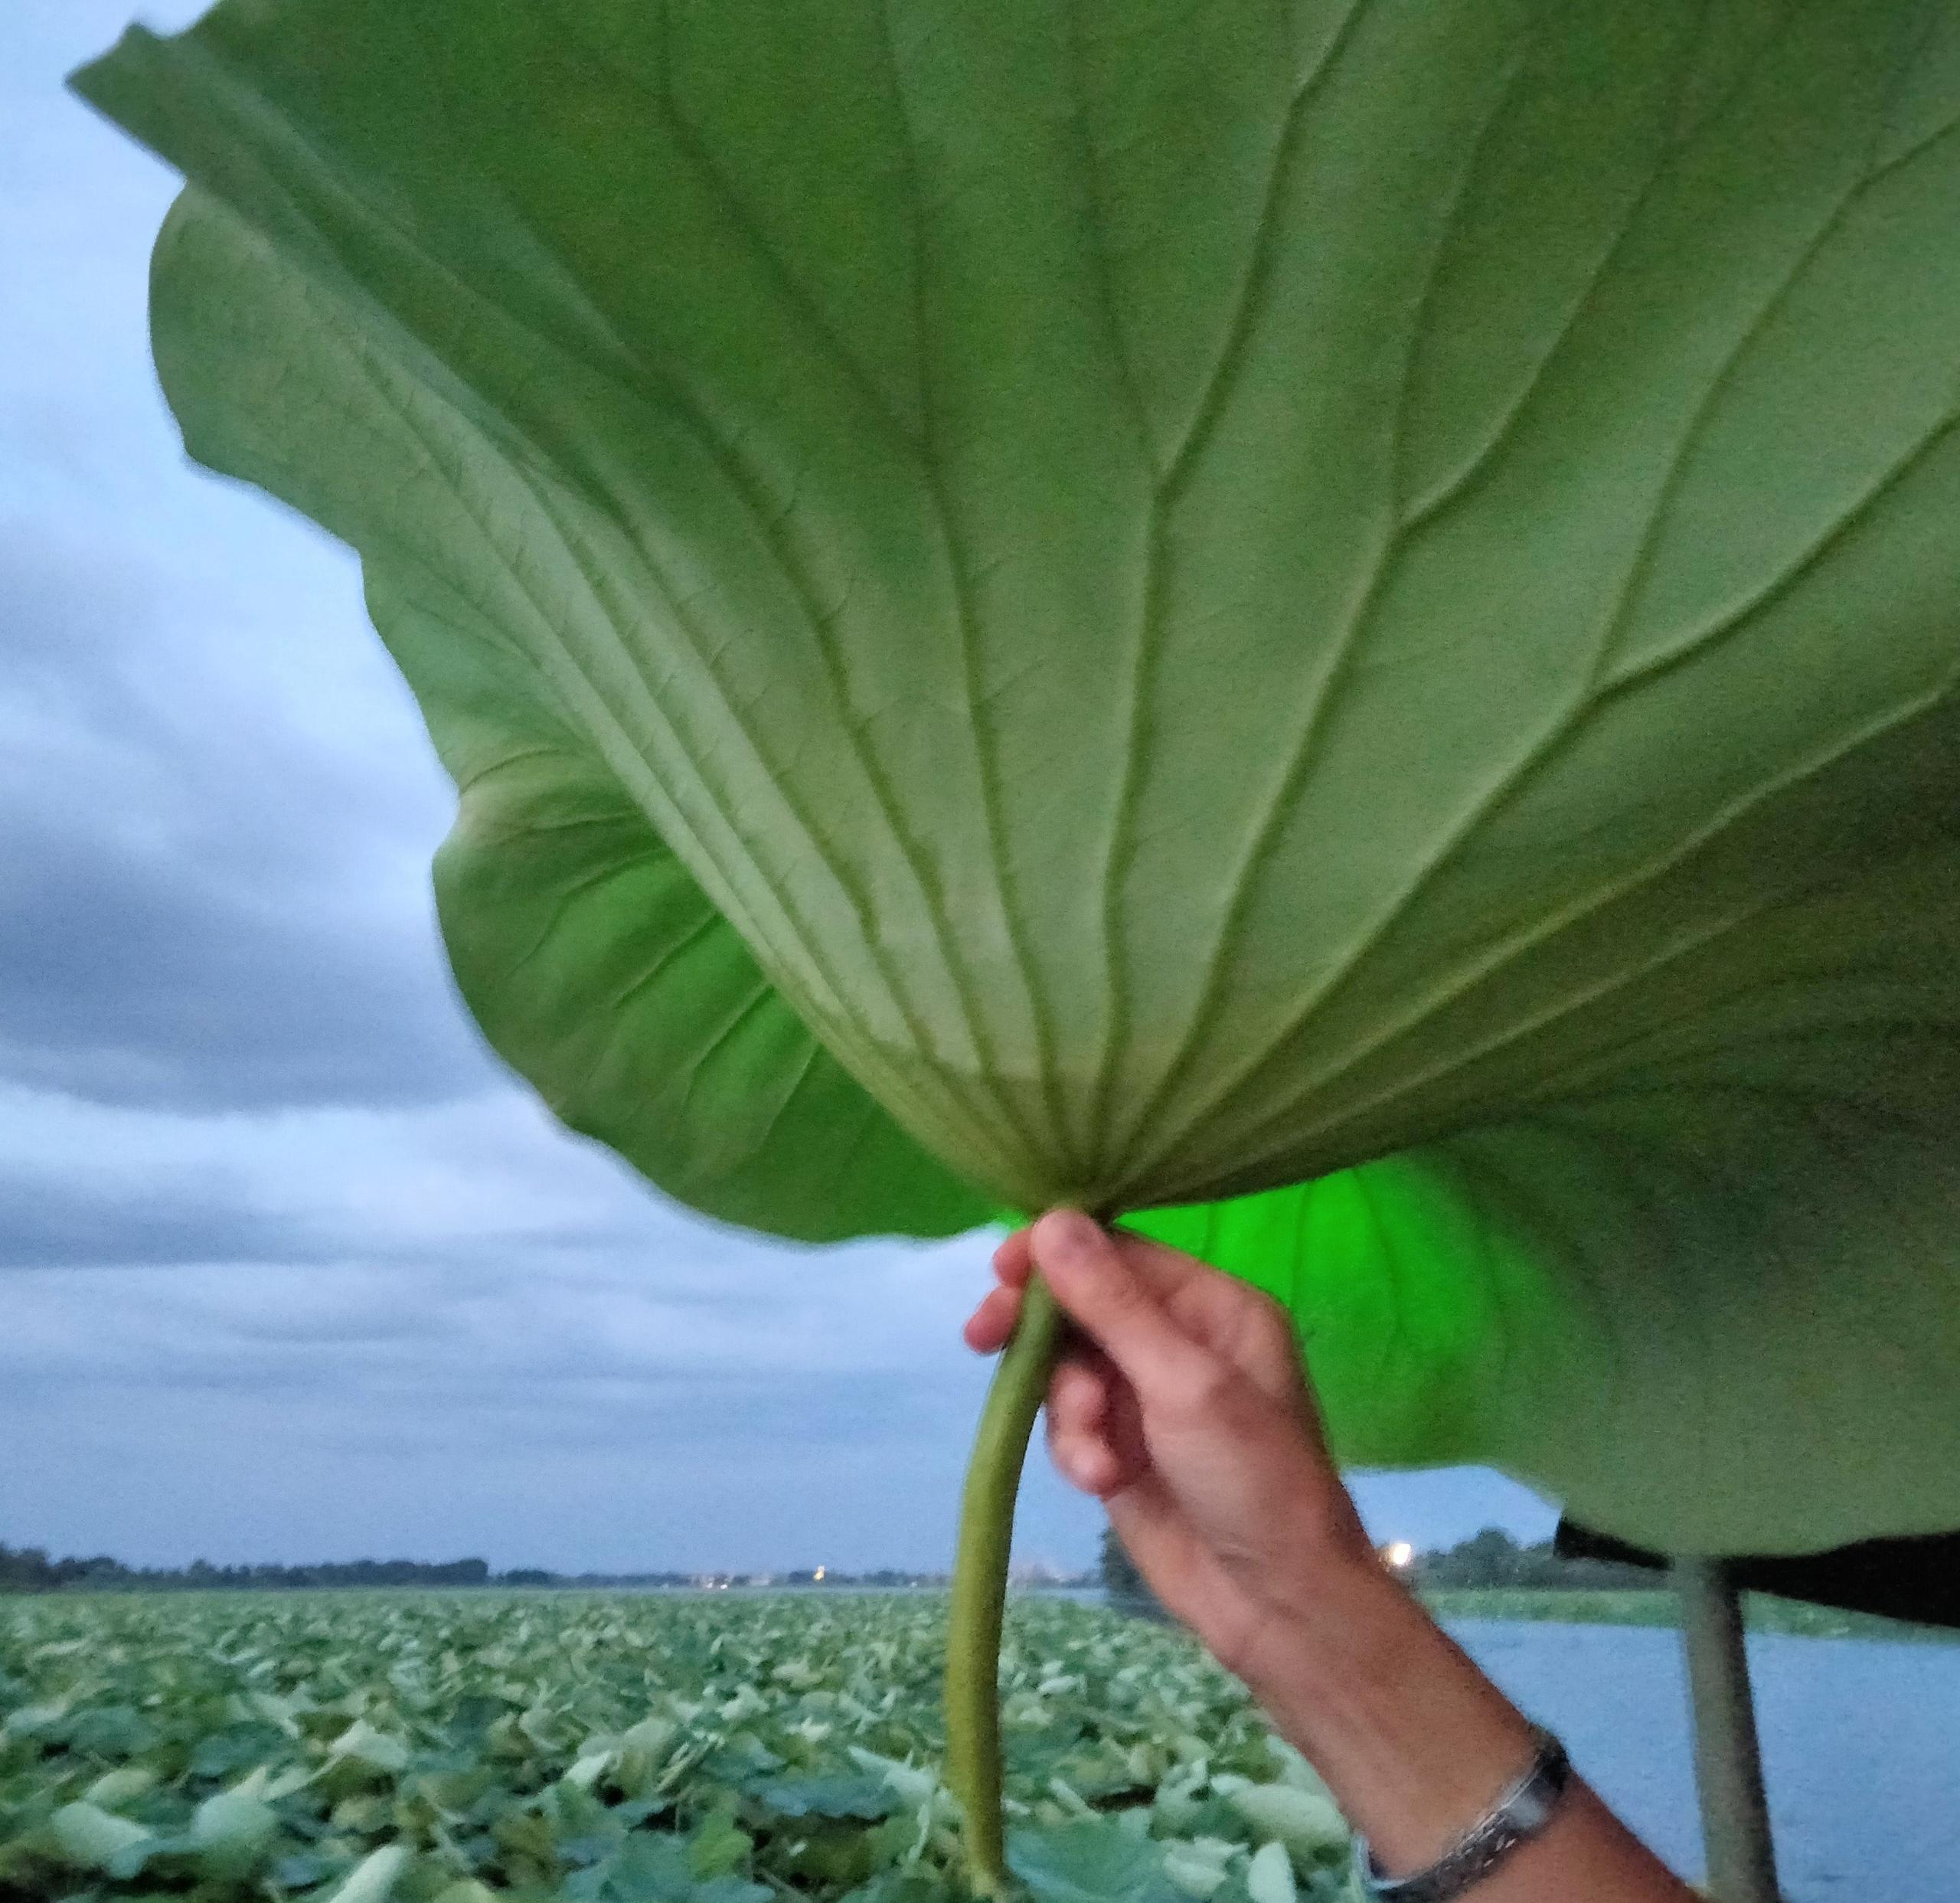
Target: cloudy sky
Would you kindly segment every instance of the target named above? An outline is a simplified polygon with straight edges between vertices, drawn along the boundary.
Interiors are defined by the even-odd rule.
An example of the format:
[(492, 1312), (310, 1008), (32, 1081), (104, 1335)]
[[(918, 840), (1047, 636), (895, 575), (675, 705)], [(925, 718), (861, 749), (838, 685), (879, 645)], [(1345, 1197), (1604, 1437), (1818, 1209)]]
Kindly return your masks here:
[[(958, 1322), (983, 1284), (987, 1242), (798, 1251), (705, 1224), (665, 1202), (594, 1148), (558, 1130), (482, 1046), (452, 993), (433, 927), (425, 870), (450, 801), (405, 692), (364, 623), (346, 554), (264, 500), (191, 470), (155, 388), (143, 334), (145, 260), (173, 181), (60, 90), (60, 75), (120, 30), (130, 0), (11, 0), (0, 15), (0, 1539), (152, 1563), (403, 1554), (583, 1569), (944, 1564), (965, 1443), (986, 1373), (956, 1342)], [(1553, 1516), (1530, 1496), (1488, 1473), (1360, 1480), (1380, 1535), (1450, 1540), (1494, 1521), (1539, 1535)], [(1101, 1519), (1035, 1463), (1023, 1506), (1023, 1552), (1086, 1564)], [(181, 25), (195, 5), (151, 0), (151, 25)]]

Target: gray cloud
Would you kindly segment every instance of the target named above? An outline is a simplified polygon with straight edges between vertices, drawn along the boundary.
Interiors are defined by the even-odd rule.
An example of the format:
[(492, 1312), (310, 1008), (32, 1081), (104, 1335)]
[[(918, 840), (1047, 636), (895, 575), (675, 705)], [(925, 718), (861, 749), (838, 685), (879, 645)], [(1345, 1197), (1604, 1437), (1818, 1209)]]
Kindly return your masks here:
[(163, 1185), (106, 1184), (67, 1175), (0, 1169), (0, 1269), (82, 1268), (136, 1265), (150, 1267), (243, 1261), (291, 1263), (322, 1259), (320, 1241), (289, 1218), (250, 1208), (224, 1195), (221, 1182)]
[[(0, 560), (0, 619), (12, 661), (0, 688), (0, 719), (18, 741), (0, 776), (7, 813), (0, 852), (0, 1077), (106, 1101), (207, 1109), (431, 1100), (491, 1087), (498, 1074), (450, 989), (420, 868), (447, 803), (420, 734), (404, 731), (400, 761), (376, 786), (352, 760), (294, 730), (277, 705), (237, 703), (254, 670), (184, 636), (162, 604), (176, 577), (118, 551), (95, 559), (77, 544), (44, 541)], [(364, 638), (358, 624), (336, 631), (344, 643)]]
[(322, 898), (299, 884), (250, 890), (213, 876), (210, 868), (91, 827), (87, 816), (69, 809), (16, 812), (0, 845), (0, 887), (8, 896), (0, 922), (0, 1074), (16, 1082), (116, 1103), (208, 1110), (325, 1103), (390, 1104), (427, 1100), (488, 1087), (497, 1074), (447, 990), (430, 933), (407, 930), (379, 944), (339, 927)]
[[(15, 1276), (8, 1284), (9, 1329), (0, 1339), (0, 1433), (30, 1454), (0, 1476), (0, 1518), (63, 1544), (163, 1558), (211, 1553), (482, 1550), (501, 1562), (622, 1566), (789, 1564), (800, 1555), (928, 1565), (943, 1561), (967, 1434), (986, 1371), (957, 1343), (956, 1324), (984, 1270), (984, 1241), (932, 1249), (874, 1245), (805, 1255), (706, 1227), (648, 1197), (627, 1225), (602, 1205), (583, 1238), (511, 1236), (485, 1258), (460, 1238), (418, 1264), (230, 1262), (139, 1274), (86, 1268)], [(1037, 1548), (1068, 1558), (1087, 1552), (1096, 1510), (1037, 1475), (1027, 1525)], [(385, 1204), (370, 1213), (376, 1238), (395, 1231)], [(250, 1209), (256, 1185), (242, 1176), (230, 1189)], [(82, 1470), (97, 1476), (88, 1494), (71, 1490)]]
[[(494, 1087), (498, 1075), (451, 994), (427, 897), (426, 860), (448, 822), (449, 795), (410, 702), (364, 621), (352, 560), (290, 515), (188, 469), (149, 364), (144, 307), (148, 250), (175, 181), (62, 90), (65, 71), (115, 38), (130, 11), (122, 0), (9, 8), (0, 21), (0, 242), (35, 267), (0, 314), (0, 1080), (116, 1103), (204, 1110), (432, 1101)], [(162, 0), (151, 17), (167, 27), (201, 11), (195, 0)]]

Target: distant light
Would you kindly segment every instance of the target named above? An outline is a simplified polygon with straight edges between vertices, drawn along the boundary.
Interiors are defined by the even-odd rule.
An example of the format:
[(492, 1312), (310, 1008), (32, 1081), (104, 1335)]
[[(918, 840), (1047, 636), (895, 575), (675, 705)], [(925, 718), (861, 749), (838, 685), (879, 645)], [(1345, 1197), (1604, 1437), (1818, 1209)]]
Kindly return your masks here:
[(825, 1578), (827, 1568), (822, 1565), (814, 1569), (813, 1581), (820, 1581)]
[(1388, 1565), (1396, 1570), (1406, 1569), (1412, 1563), (1415, 1556), (1413, 1545), (1406, 1542), (1394, 1542), (1386, 1548), (1383, 1556)]

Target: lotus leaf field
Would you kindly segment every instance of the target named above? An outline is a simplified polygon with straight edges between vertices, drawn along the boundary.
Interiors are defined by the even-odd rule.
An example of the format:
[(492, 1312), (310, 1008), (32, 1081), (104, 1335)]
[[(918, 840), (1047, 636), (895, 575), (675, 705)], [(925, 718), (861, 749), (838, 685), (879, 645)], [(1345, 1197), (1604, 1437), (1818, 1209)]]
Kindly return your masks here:
[[(945, 1607), (939, 1597), (486, 1594), (226, 1594), (22, 1600), (0, 1610), (0, 1903), (33, 1898), (308, 1898), (325, 1903), (487, 1903), (493, 1895), (588, 1903), (767, 1903), (778, 1896), (901, 1903), (961, 1896), (954, 1804), (940, 1782)], [(1307, 1902), (1344, 1895), (1345, 1831), (1310, 1770), (1269, 1734), (1240, 1688), (1178, 1633), (1078, 1604), (1034, 1599), (1012, 1605), (1002, 1659), (1011, 1861), (1037, 1903)]]

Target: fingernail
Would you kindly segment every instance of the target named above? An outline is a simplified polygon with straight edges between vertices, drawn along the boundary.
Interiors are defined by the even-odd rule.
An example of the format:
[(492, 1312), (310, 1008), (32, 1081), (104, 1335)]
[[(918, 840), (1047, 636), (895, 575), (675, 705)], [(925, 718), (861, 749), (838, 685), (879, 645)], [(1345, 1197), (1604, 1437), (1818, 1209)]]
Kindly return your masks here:
[(1103, 1241), (1103, 1232), (1089, 1218), (1079, 1211), (1059, 1209), (1045, 1216), (1041, 1222), (1040, 1251), (1044, 1259), (1068, 1263), (1083, 1260), (1099, 1252)]

